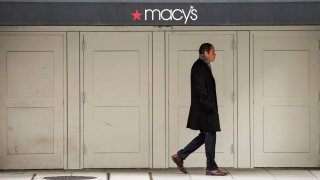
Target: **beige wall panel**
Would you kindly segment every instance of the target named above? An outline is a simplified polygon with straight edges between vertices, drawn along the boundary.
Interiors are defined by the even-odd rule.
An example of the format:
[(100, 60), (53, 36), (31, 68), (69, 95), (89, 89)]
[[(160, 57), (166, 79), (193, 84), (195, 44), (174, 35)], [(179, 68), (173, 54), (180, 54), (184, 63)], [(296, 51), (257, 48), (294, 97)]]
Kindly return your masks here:
[(94, 72), (93, 76), (93, 81), (94, 97), (139, 97), (140, 93), (139, 83), (140, 77), (140, 56), (139, 51), (122, 51), (114, 50), (116, 51), (100, 52), (94, 52), (93, 55), (94, 62), (93, 63)]
[(64, 129), (64, 94), (64, 89), (65, 37), (65, 33), (8, 33), (6, 34), (0, 34), (0, 75), (1, 79), (0, 100), (0, 169), (29, 169), (64, 168)]
[(263, 58), (263, 76), (264, 96), (274, 97), (276, 96), (280, 97), (287, 96), (309, 96), (309, 68), (310, 64), (309, 59), (309, 52), (304, 50), (298, 51), (286, 51), (288, 50), (280, 51), (273, 51), (264, 51)]
[[(140, 119), (139, 114), (140, 110), (139, 105), (135, 107), (96, 107), (94, 110), (95, 137), (95, 139), (102, 139), (101, 143), (95, 143), (95, 147), (93, 149), (95, 153), (139, 153), (140, 149)], [(129, 128), (123, 128), (124, 125)]]
[(319, 134), (318, 103), (317, 66), (319, 55), (319, 51), (317, 41), (320, 37), (319, 32), (297, 31), (278, 32), (274, 31), (272, 32), (252, 32), (253, 41), (254, 85), (254, 113), (253, 125), (254, 137), (254, 166), (287, 167), (311, 167), (319, 165)]
[[(264, 115), (263, 120), (264, 125), (263, 131), (264, 140), (263, 138), (264, 146), (264, 153), (308, 153), (310, 150), (310, 139), (309, 135), (310, 129), (310, 113), (308, 107), (298, 106), (265, 106), (263, 111)], [(298, 134), (296, 127), (299, 127)], [(291, 127), (287, 126), (294, 125)]]
[[(53, 108), (7, 108), (7, 142), (8, 140), (7, 148), (7, 152), (9, 155), (28, 154), (54, 154), (54, 128), (53, 124), (54, 120), (54, 115)], [(38, 128), (36, 131), (34, 127)]]
[(249, 77), (250, 69), (249, 61), (250, 57), (249, 42), (249, 31), (237, 31), (238, 37), (237, 50), (238, 50), (237, 73), (238, 77), (237, 81), (238, 91), (237, 96), (238, 106), (238, 133), (234, 135), (236, 136), (238, 140), (237, 144), (238, 154), (237, 153), (238, 167), (241, 168), (247, 168), (251, 167), (251, 155), (250, 132), (251, 128), (250, 123), (250, 88), (249, 90), (250, 85), (250, 81)]
[[(168, 124), (169, 133), (168, 138), (170, 155), (172, 155), (189, 143), (194, 137), (198, 135), (199, 131), (193, 131), (186, 128), (190, 104), (190, 72), (192, 65), (199, 56), (198, 49), (202, 43), (209, 42), (214, 45), (217, 53), (216, 60), (212, 65), (214, 76), (216, 80), (217, 91), (220, 119), (222, 131), (217, 133), (216, 160), (220, 166), (230, 167), (234, 167), (234, 155), (233, 151), (234, 137), (234, 106), (232, 97), (234, 89), (233, 79), (234, 74), (233, 70), (234, 56), (235, 54), (232, 48), (232, 44), (235, 38), (234, 33), (204, 32), (175, 32), (173, 33), (167, 33), (168, 73), (168, 94), (169, 102), (168, 111), (169, 115)], [(206, 160), (203, 146), (189, 156), (185, 163), (186, 167), (204, 167)], [(172, 161), (169, 161), (169, 167), (175, 166)]]
[(164, 32), (153, 32), (153, 77), (152, 81), (153, 87), (153, 129), (152, 127), (153, 133), (153, 157), (153, 168), (162, 168), (166, 167), (166, 162), (167, 158), (166, 157), (167, 153), (166, 132), (166, 109), (165, 103), (166, 98), (165, 79), (166, 78), (165, 73), (166, 72), (165, 65), (165, 51)]
[(68, 72), (67, 70), (68, 76), (68, 85), (67, 83), (68, 91), (68, 123), (68, 142), (67, 146), (68, 150), (68, 154), (67, 159), (68, 169), (80, 169), (80, 156), (81, 158), (80, 149), (80, 128), (81, 130), (80, 121), (80, 55), (80, 32), (67, 32), (67, 48)]
[(84, 108), (84, 144), (85, 148), (84, 157), (84, 168), (109, 168), (148, 167), (153, 163), (150, 154), (151, 133), (149, 129), (151, 121), (150, 102), (149, 95), (151, 86), (149, 80), (152, 77), (149, 69), (152, 55), (150, 44), (151, 40), (151, 33), (145, 32), (128, 32), (124, 33), (108, 32), (103, 32), (99, 33), (83, 33), (85, 48), (83, 52), (84, 70), (84, 91), (85, 95)]
[[(309, 81), (312, 68), (316, 66), (319, 71), (319, 53), (314, 56), (313, 52), (317, 49), (319, 36), (313, 36), (314, 41), (304, 41), (309, 38), (302, 34), (289, 34), (295, 30), (319, 30), (319, 26), (285, 26), (281, 27), (269, 26), (254, 27), (250, 26), (232, 27), (113, 27), (60, 26), (62, 27), (0, 27), (0, 31), (5, 31), (0, 36), (0, 97), (0, 143), (7, 137), (11, 139), (5, 147), (7, 152), (13, 153), (24, 153), (25, 160), (17, 158), (5, 159), (2, 155), (4, 151), (0, 147), (0, 168), (9, 169), (18, 167), (14, 164), (19, 161), (18, 166), (28, 164), (31, 160), (41, 162), (33, 168), (52, 168), (55, 161), (48, 166), (47, 162), (42, 163), (48, 154), (36, 154), (40, 152), (50, 152), (52, 140), (37, 147), (32, 146), (42, 138), (54, 139), (48, 131), (52, 127), (54, 132), (59, 124), (50, 125), (51, 118), (61, 117), (56, 114), (52, 115), (46, 110), (58, 107), (56, 102), (60, 103), (64, 100), (56, 100), (56, 92), (53, 87), (61, 78), (55, 78), (56, 72), (60, 67), (55, 65), (57, 54), (55, 48), (62, 52), (62, 60), (67, 54), (68, 64), (68, 82), (64, 88), (68, 86), (68, 102), (68, 115), (68, 131), (64, 130), (64, 134), (68, 133), (68, 144), (64, 144), (64, 148), (68, 148), (68, 156), (64, 158), (65, 166), (56, 166), (62, 168), (78, 169), (83, 166), (82, 160), (83, 153), (81, 131), (83, 127), (80, 120), (81, 88), (80, 63), (79, 59), (81, 45), (80, 33), (70, 31), (121, 31), (125, 34), (129, 31), (153, 31), (152, 36), (153, 41), (148, 40), (153, 49), (152, 59), (152, 84), (152, 117), (148, 126), (153, 129), (147, 133), (153, 137), (148, 142), (153, 151), (149, 155), (150, 167), (159, 168), (167, 167), (171, 162), (169, 148), (169, 108), (166, 109), (166, 99), (170, 93), (166, 89), (166, 74), (165, 51), (171, 49), (165, 46), (165, 31), (179, 34), (176, 30), (188, 31), (191, 35), (193, 30), (241, 30), (236, 33), (238, 40), (236, 47), (238, 54), (238, 62), (234, 72), (238, 71), (238, 85), (237, 89), (238, 111), (238, 125), (236, 121), (234, 126), (238, 127), (238, 132), (234, 131), (234, 144), (238, 154), (234, 154), (235, 166), (247, 168), (254, 166), (254, 137), (254, 127), (257, 123), (254, 118), (255, 108), (249, 104), (253, 105), (254, 89), (253, 73), (261, 72), (264, 78), (263, 83), (263, 96), (275, 98), (263, 100), (268, 106), (262, 108), (264, 113), (263, 120), (263, 135), (273, 137), (280, 145), (276, 145), (271, 137), (263, 142), (266, 153), (277, 152), (285, 153), (292, 151), (293, 154), (288, 154), (285, 162), (294, 164), (299, 160), (303, 166), (310, 166), (303, 155), (296, 156), (295, 152), (307, 152), (307, 139), (309, 139), (309, 152), (314, 152), (313, 148), (320, 143), (306, 132), (318, 134), (313, 127), (314, 110), (309, 108), (308, 100), (303, 100), (303, 96), (318, 100), (318, 93), (309, 88), (310, 84), (317, 84), (319, 90), (319, 72), (315, 83)], [(102, 99), (97, 99), (98, 108), (106, 109), (124, 105), (116, 97), (138, 94), (135, 86), (136, 76), (132, 76), (131, 80), (121, 79), (128, 84), (125, 89), (120, 87), (110, 89), (107, 78), (123, 73), (119, 71), (115, 71), (106, 78), (97, 79), (95, 90), (99, 97), (108, 97), (110, 103), (107, 107)], [(178, 66), (178, 95), (185, 104), (189, 100), (182, 100), (190, 95), (190, 82), (184, 76), (197, 55), (197, 49), (180, 51)], [(188, 133), (185, 122), (189, 106), (180, 105), (177, 109), (180, 136), (178, 140), (181, 145), (188, 141), (198, 133)], [(255, 61), (249, 62), (249, 38), (251, 38), (251, 58), (254, 57), (254, 48), (263, 44), (263, 61), (265, 65), (261, 71), (253, 68)], [(270, 30), (262, 43), (257, 43), (257, 36), (267, 32), (252, 31), (254, 35), (249, 37), (250, 30)], [(21, 32), (15, 33), (6, 33), (9, 31), (67, 31), (67, 44), (64, 38), (64, 33)], [(282, 154), (274, 154), (274, 161), (266, 165), (273, 166), (284, 162)], [(289, 107), (284, 103), (275, 106), (271, 103), (277, 98), (282, 98), (293, 105)], [(135, 109), (137, 104), (134, 99), (126, 101), (126, 107)], [(294, 128), (280, 131), (290, 123), (302, 128), (296, 132)], [(104, 52), (99, 50), (95, 53), (99, 56), (104, 53), (120, 53), (115, 47), (112, 51)], [(317, 65), (312, 61), (300, 61), (308, 56), (317, 58)], [(38, 133), (22, 127), (34, 127), (36, 123), (40, 127)], [(313, 50), (301, 48), (299, 44), (309, 44), (313, 46)], [(299, 101), (308, 104), (302, 104), (288, 97), (302, 97)], [(99, 118), (95, 119), (99, 122), (104, 122), (102, 110)], [(96, 65), (96, 68), (107, 68), (114, 70), (106, 65)], [(23, 116), (28, 116), (30, 120), (22, 122)], [(9, 58), (3, 62), (4, 56), (3, 49)], [(272, 39), (282, 39), (276, 43), (268, 41)], [(220, 107), (220, 115), (225, 113), (224, 107)], [(98, 73), (107, 74), (101, 70), (94, 76), (102, 77)], [(251, 65), (251, 86), (249, 86), (250, 68)], [(287, 30), (282, 34), (273, 30)], [(223, 94), (219, 89), (219, 103)], [(214, 75), (218, 84), (218, 77), (221, 72)], [(219, 51), (218, 57), (224, 56), (223, 52)], [(203, 148), (197, 152), (202, 157)], [(302, 39), (298, 42), (294, 39), (298, 36)], [(285, 44), (290, 44), (289, 48), (282, 48)], [(5, 128), (9, 129), (8, 134), (4, 135)], [(319, 119), (319, 108), (317, 108), (317, 119)], [(60, 109), (53, 112), (59, 114), (62, 110)], [(10, 37), (9, 43), (3, 37)], [(112, 37), (112, 41), (117, 42), (116, 37)], [(128, 54), (133, 53), (139, 51), (127, 51)], [(213, 71), (218, 72), (223, 65)], [(308, 124), (301, 119), (309, 119)], [(220, 153), (224, 148), (217, 147)], [(211, 66), (218, 67), (218, 62)], [(67, 52), (63, 52), (66, 44)], [(54, 135), (62, 136), (61, 132)], [(315, 159), (313, 154), (309, 157)], [(19, 130), (19, 134), (13, 130)], [(10, 167), (4, 164), (12, 164)], [(203, 163), (204, 159), (198, 161)], [(8, 118), (8, 122), (3, 121)]]
[(53, 58), (54, 52), (7, 52), (7, 96), (11, 98), (15, 98), (24, 97), (33, 98), (38, 97), (42, 98), (49, 97), (53, 97), (54, 73), (53, 63), (54, 57)]

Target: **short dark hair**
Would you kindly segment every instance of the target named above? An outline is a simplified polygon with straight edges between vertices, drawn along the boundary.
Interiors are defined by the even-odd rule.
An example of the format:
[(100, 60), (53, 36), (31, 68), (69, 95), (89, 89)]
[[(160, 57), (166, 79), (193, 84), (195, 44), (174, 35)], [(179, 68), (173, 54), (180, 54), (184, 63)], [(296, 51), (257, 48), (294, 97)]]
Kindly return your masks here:
[(204, 54), (204, 52), (208, 52), (209, 54), (209, 51), (213, 48), (214, 48), (212, 44), (208, 43), (204, 43), (200, 46), (199, 50), (199, 54)]

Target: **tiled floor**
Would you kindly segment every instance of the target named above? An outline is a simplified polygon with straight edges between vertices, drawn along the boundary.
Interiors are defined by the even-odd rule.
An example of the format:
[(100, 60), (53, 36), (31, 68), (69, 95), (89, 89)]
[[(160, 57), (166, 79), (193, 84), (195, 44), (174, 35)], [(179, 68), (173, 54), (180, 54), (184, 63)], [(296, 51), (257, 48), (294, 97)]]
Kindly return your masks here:
[[(204, 175), (205, 170), (201, 168), (188, 168), (189, 174), (186, 175), (179, 172), (176, 168), (171, 169), (96, 169), (74, 170), (22, 170), (0, 171), (0, 180), (43, 180), (48, 179), (67, 180), (67, 177), (73, 176), (73, 180), (91, 180), (89, 179), (98, 180), (212, 180), (210, 179), (219, 180), (315, 180), (320, 179), (320, 169), (310, 168), (260, 168), (248, 169), (222, 168), (222, 170), (229, 172), (229, 175), (221, 177)], [(54, 177), (60, 176), (61, 179)]]

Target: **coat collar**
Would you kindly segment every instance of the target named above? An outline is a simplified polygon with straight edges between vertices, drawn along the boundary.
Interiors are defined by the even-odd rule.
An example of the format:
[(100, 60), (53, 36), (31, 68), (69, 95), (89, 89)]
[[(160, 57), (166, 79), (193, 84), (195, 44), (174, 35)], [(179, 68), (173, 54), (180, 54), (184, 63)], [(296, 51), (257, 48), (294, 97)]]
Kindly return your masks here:
[(203, 66), (204, 64), (207, 70), (210, 74), (212, 78), (214, 78), (212, 72), (209, 67), (206, 63), (207, 62), (205, 62), (199, 58), (197, 61), (200, 61), (201, 64), (202, 62)]
[(199, 58), (197, 61), (200, 61), (200, 63), (204, 64), (208, 69), (210, 72), (210, 69), (207, 63), (203, 60)]
[(212, 70), (211, 69), (211, 65), (209, 60), (208, 60), (201, 54), (199, 54), (199, 59), (206, 63), (206, 64), (209, 68), (211, 72)]

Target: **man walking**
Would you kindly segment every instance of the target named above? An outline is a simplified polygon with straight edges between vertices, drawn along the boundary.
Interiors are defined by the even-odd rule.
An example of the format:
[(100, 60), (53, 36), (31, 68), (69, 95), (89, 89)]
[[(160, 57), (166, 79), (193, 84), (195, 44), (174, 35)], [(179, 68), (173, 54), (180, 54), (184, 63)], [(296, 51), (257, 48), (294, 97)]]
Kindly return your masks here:
[(172, 160), (176, 163), (178, 169), (184, 173), (187, 173), (187, 171), (183, 165), (183, 161), (193, 152), (199, 148), (203, 144), (205, 144), (205, 149), (207, 160), (206, 175), (223, 176), (229, 174), (218, 169), (218, 166), (215, 161), (216, 132), (221, 131), (220, 127), (216, 91), (215, 80), (212, 73), (210, 62), (213, 62), (215, 59), (215, 49), (211, 43), (205, 43), (200, 46), (199, 51), (199, 58), (193, 65), (191, 71), (191, 105), (188, 119), (187, 128), (195, 130), (200, 130), (200, 134), (191, 141), (186, 147), (182, 149), (172, 156)]

